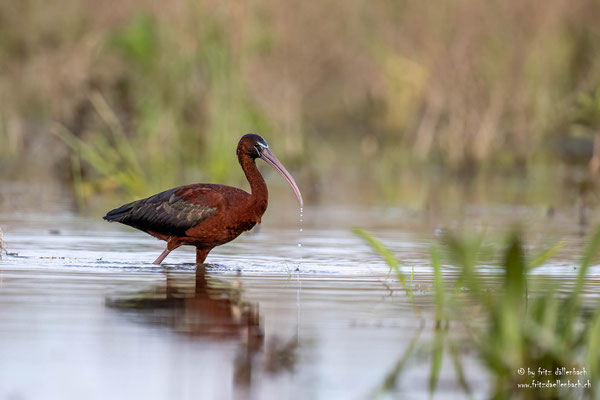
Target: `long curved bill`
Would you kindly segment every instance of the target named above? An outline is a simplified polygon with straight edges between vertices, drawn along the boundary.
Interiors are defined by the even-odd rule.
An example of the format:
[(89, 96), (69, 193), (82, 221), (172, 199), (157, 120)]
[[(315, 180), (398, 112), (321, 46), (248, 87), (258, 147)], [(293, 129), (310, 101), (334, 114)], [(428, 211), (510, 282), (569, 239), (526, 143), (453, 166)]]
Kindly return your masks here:
[(260, 157), (262, 159), (270, 165), (281, 174), (291, 187), (296, 195), (299, 202), (301, 209), (303, 206), (303, 200), (300, 191), (293, 178), (285, 168), (279, 161), (272, 153), (268, 148), (263, 148), (262, 153)]

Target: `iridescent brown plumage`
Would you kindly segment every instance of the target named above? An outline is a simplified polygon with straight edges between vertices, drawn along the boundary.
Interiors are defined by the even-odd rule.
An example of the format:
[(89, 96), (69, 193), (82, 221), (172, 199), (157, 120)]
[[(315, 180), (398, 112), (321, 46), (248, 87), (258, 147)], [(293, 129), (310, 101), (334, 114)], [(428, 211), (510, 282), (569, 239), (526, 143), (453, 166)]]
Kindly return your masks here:
[(171, 189), (141, 200), (126, 204), (107, 213), (104, 219), (110, 221), (117, 221), (143, 231), (167, 242), (167, 247), (153, 263), (158, 264), (173, 250), (182, 245), (196, 245), (196, 263), (203, 263), (212, 248), (230, 241), (260, 222), (268, 203), (268, 192), (266, 184), (255, 163), (255, 158), (261, 158), (276, 169), (288, 182), (294, 191), (302, 208), (303, 202), (299, 189), (290, 174), (270, 151), (263, 138), (254, 134), (247, 134), (240, 139), (237, 149), (238, 160), (250, 184), (251, 193), (229, 186), (213, 184), (194, 184)]

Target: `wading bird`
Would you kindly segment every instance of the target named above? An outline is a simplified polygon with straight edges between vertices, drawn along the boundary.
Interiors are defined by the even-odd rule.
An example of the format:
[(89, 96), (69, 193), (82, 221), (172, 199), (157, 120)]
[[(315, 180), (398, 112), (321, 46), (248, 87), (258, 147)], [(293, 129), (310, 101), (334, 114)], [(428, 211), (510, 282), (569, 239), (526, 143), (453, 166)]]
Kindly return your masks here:
[(215, 247), (231, 241), (243, 232), (251, 229), (256, 223), (260, 223), (268, 203), (268, 192), (266, 184), (254, 161), (261, 158), (279, 172), (291, 186), (297, 197), (301, 207), (303, 207), (302, 196), (294, 180), (289, 173), (271, 152), (266, 142), (261, 136), (254, 134), (246, 134), (240, 140), (237, 147), (237, 157), (251, 187), (251, 194), (237, 188), (215, 184), (194, 184), (171, 189), (141, 200), (126, 204), (107, 213), (103, 218), (111, 222), (116, 221), (138, 229), (167, 242), (167, 247), (153, 264), (160, 264), (171, 251), (183, 245), (192, 245), (196, 247), (196, 263), (203, 263), (209, 252)]

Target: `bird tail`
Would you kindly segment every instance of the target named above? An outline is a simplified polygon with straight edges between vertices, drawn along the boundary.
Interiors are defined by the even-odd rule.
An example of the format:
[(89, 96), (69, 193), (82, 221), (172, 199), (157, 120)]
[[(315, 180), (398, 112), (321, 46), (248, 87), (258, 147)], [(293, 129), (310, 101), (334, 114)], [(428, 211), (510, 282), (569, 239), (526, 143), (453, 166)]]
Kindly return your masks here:
[(112, 222), (114, 221), (121, 222), (128, 217), (132, 210), (132, 203), (129, 203), (108, 212), (102, 219)]

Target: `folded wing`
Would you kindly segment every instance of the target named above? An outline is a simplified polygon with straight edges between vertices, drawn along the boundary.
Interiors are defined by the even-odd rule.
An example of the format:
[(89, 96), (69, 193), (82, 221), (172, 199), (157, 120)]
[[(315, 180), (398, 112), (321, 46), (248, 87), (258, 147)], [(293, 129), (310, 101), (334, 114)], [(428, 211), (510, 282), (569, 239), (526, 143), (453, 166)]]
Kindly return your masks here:
[(222, 195), (208, 186), (200, 185), (191, 185), (168, 190), (147, 198), (132, 202), (124, 205), (107, 213), (104, 219), (110, 221), (116, 221), (147, 232), (149, 231), (172, 236), (185, 236), (185, 231), (197, 225), (213, 216), (217, 213), (219, 204), (223, 201)]

